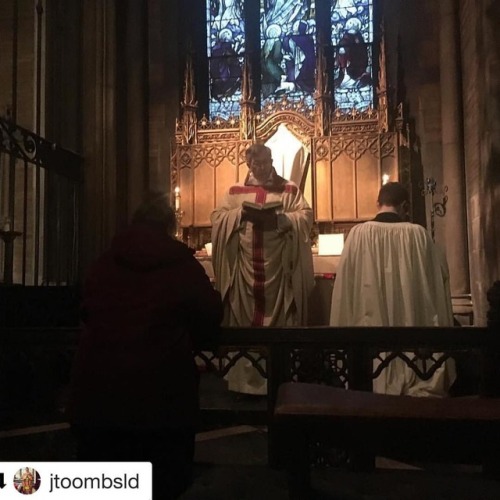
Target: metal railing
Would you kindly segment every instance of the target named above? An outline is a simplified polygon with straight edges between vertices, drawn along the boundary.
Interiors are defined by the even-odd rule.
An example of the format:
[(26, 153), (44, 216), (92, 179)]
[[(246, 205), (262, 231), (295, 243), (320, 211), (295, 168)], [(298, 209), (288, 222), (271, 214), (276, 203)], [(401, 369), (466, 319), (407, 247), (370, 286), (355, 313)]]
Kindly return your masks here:
[[(491, 328), (483, 327), (460, 328), (456, 327), (297, 327), (293, 328), (223, 328), (214, 336), (197, 346), (195, 356), (198, 366), (204, 366), (203, 371), (213, 373), (222, 379), (240, 358), (248, 359), (257, 366), (260, 357), (266, 363), (259, 366), (268, 381), (268, 412), (272, 412), (277, 389), (282, 382), (299, 381), (327, 383), (332, 380), (331, 373), (335, 373), (335, 383), (357, 390), (371, 390), (372, 381), (381, 368), (374, 370), (373, 361), (380, 352), (390, 352), (397, 356), (423, 379), (432, 377), (436, 369), (457, 353), (482, 353), (483, 357), (476, 358), (481, 364), (487, 356), (495, 356), (500, 350), (500, 337)], [(8, 328), (3, 329), (0, 339), (0, 352), (6, 356), (4, 367), (13, 359), (12, 354), (23, 355), (26, 360), (42, 359), (52, 352), (58, 352), (61, 357), (71, 360), (76, 349), (81, 328)], [(481, 387), (482, 393), (500, 393), (500, 377), (489, 377), (488, 384)], [(500, 366), (490, 365), (481, 368), (500, 371)], [(428, 361), (424, 370), (416, 361), (421, 359)], [(407, 355), (412, 351), (416, 352), (415, 357)], [(385, 366), (394, 358), (390, 357)], [(60, 380), (65, 383), (69, 380)]]
[[(335, 374), (335, 383), (359, 390), (369, 390), (376, 373), (373, 362), (379, 353), (390, 351), (393, 356), (398, 356), (423, 378), (431, 377), (435, 370), (451, 356), (464, 356), (474, 361), (481, 376), (476, 392), (484, 396), (499, 396), (500, 338), (491, 327), (411, 327), (371, 328), (298, 327), (294, 328), (223, 328), (214, 336), (198, 346), (195, 354), (198, 365), (222, 379), (240, 358), (265, 361), (262, 371), (268, 382), (267, 403), (265, 399), (260, 406), (251, 408), (227, 404), (228, 398), (218, 398), (222, 405), (202, 405), (202, 419), (205, 423), (228, 424), (268, 425), (269, 441), (269, 461), (275, 460), (277, 444), (273, 427), (273, 414), (278, 388), (282, 382), (291, 381), (331, 383), (331, 374)], [(7, 418), (12, 414), (30, 414), (36, 406), (59, 408), (65, 407), (72, 362), (80, 334), (80, 328), (4, 328), (0, 339), (0, 388), (4, 396), (0, 405), (0, 414)], [(22, 380), (22, 394), (17, 391), (10, 380)], [(421, 365), (414, 363), (418, 359), (428, 360), (426, 369), (422, 372)], [(64, 419), (64, 413), (59, 412), (57, 418)], [(408, 356), (413, 351), (416, 357)]]
[(82, 156), (62, 148), (4, 118), (0, 118), (0, 239), (4, 242), (0, 246), (1, 284), (42, 285), (71, 285), (77, 283), (79, 276), (80, 196), (83, 174)]

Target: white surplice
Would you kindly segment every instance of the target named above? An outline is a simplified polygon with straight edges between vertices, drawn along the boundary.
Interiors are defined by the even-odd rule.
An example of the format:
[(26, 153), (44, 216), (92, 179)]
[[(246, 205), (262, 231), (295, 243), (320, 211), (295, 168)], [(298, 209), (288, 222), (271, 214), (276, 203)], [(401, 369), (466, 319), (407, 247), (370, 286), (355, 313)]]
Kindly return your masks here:
[[(453, 326), (453, 321), (448, 268), (444, 256), (436, 246), (425, 229), (418, 225), (405, 222), (393, 223), (370, 221), (353, 227), (349, 234), (339, 263), (333, 292), (330, 325), (335, 326)], [(373, 383), (374, 392), (420, 396), (444, 396), (455, 378), (455, 366), (453, 360), (449, 360), (437, 370), (433, 377), (427, 381), (421, 380), (401, 359), (394, 359)]]
[[(270, 185), (261, 186), (242, 184), (232, 186), (221, 204), (212, 214), (212, 258), (216, 284), (225, 305), (224, 326), (288, 326), (305, 325), (307, 321), (307, 299), (314, 285), (314, 278), (310, 234), (314, 214), (296, 184), (274, 174)], [(228, 374), (229, 390), (253, 394), (267, 394), (266, 380), (261, 377), (247, 360), (240, 360)], [(255, 203), (282, 202), (283, 208), (278, 210), (278, 229), (264, 230), (256, 229), (250, 221), (241, 221), (243, 200)]]

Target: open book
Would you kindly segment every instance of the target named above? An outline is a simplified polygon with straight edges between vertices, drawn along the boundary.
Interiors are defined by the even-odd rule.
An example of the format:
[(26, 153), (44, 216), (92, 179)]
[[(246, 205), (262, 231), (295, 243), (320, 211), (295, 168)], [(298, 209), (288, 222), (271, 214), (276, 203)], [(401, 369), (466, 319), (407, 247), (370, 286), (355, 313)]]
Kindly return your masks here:
[(278, 209), (282, 209), (283, 205), (281, 201), (268, 202), (263, 204), (250, 202), (248, 201), (242, 201), (242, 208), (246, 210), (255, 210), (261, 212), (273, 212)]

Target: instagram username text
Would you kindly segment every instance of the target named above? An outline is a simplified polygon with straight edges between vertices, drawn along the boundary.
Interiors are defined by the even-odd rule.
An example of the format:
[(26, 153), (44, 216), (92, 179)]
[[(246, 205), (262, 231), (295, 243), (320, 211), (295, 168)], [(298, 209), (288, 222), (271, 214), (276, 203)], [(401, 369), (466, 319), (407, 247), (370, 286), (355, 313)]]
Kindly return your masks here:
[(110, 477), (104, 473), (99, 476), (87, 477), (67, 477), (50, 473), (50, 488), (49, 492), (62, 489), (66, 490), (67, 489), (119, 489), (139, 489), (139, 474), (131, 475), (125, 473), (121, 476)]

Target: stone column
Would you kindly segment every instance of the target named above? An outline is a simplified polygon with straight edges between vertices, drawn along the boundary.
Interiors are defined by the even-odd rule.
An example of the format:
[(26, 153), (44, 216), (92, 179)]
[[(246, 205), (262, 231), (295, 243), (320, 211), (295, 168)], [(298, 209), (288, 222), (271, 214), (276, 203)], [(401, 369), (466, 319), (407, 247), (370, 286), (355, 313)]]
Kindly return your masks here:
[(127, 0), (126, 24), (125, 57), (126, 69), (125, 73), (127, 90), (126, 101), (127, 114), (126, 119), (127, 126), (126, 135), (126, 169), (128, 174), (127, 197), (127, 214), (129, 218), (142, 201), (144, 193), (148, 187), (148, 115), (147, 104), (148, 88), (147, 77), (148, 73), (147, 62), (147, 2), (138, 2), (134, 0)]
[[(446, 251), (450, 272), (450, 282), (452, 296), (462, 296), (470, 293), (470, 286), (468, 252), (468, 239), (466, 219), (466, 204), (463, 141), (461, 125), (462, 121), (459, 56), (460, 44), (459, 38), (457, 0), (440, 0), (440, 74), (441, 96), (442, 148), (443, 185), (448, 187), (445, 221), (445, 241)], [(459, 312), (457, 308), (461, 308), (460, 303), (464, 300), (454, 300), (454, 312)], [(438, 195), (435, 201), (440, 201)]]
[(175, 126), (179, 113), (182, 90), (182, 76), (185, 65), (179, 61), (181, 44), (188, 36), (183, 28), (179, 14), (182, 5), (186, 4), (186, 0), (148, 0), (148, 61), (149, 77), (148, 100), (149, 151), (149, 172), (148, 177), (149, 187), (169, 192), (172, 188), (170, 184), (170, 165), (171, 145), (175, 140)]
[(116, 135), (116, 22), (115, 1), (87, 0), (83, 11), (82, 42), (83, 59), (82, 64), (82, 133), (83, 139), (82, 150), (85, 161), (85, 179), (83, 196), (84, 214), (82, 242), (83, 268), (107, 247), (116, 230), (116, 178), (117, 174), (116, 155), (117, 144)]

